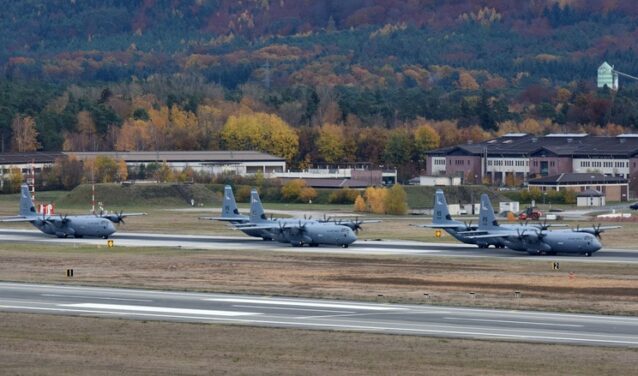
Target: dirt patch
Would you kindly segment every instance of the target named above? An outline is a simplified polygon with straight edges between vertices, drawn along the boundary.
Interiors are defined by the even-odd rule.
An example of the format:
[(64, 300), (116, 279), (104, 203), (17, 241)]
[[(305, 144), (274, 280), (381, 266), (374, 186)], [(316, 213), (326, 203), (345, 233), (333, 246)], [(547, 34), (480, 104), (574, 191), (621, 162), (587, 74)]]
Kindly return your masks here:
[(567, 374), (590, 375), (628, 375), (634, 373), (638, 350), (631, 349), (499, 342), (356, 333), (159, 322), (45, 315), (0, 313), (0, 362), (3, 374), (54, 375), (105, 375), (116, 374), (139, 375), (255, 375), (394, 375), (453, 375), (563, 375)]
[(594, 287), (582, 287), (578, 288), (559, 286), (535, 286), (519, 284), (508, 284), (449, 281), (440, 281), (397, 277), (385, 278), (336, 276), (331, 279), (335, 281), (348, 282), (367, 284), (400, 285), (428, 287), (432, 286), (445, 287), (457, 287), (480, 290), (489, 289), (498, 289), (512, 291), (541, 292), (545, 293), (570, 294), (597, 295), (634, 296), (638, 296), (638, 287), (629, 287), (625, 288), (613, 287), (604, 288)]

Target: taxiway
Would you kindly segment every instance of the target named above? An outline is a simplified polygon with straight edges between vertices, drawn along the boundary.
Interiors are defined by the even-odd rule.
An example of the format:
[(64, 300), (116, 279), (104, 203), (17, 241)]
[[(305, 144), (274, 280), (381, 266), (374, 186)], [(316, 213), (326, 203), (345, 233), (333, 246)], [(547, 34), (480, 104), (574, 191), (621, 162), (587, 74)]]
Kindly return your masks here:
[[(134, 247), (163, 247), (199, 250), (239, 250), (308, 253), (375, 255), (415, 255), (449, 257), (492, 257), (537, 260), (547, 261), (549, 257), (539, 256), (531, 256), (506, 249), (478, 249), (477, 247), (454, 243), (430, 243), (413, 241), (391, 240), (358, 240), (348, 248), (325, 246), (312, 248), (306, 247), (292, 247), (286, 244), (241, 236), (206, 236), (198, 235), (135, 233), (119, 232), (110, 237), (114, 242), (115, 246)], [(60, 239), (42, 233), (36, 230), (2, 229), (0, 233), (0, 241), (8, 242), (60, 244), (84, 244), (100, 246), (106, 246), (106, 240), (85, 238), (79, 239), (70, 238)], [(567, 255), (551, 256), (551, 260), (555, 261), (566, 260), (584, 262), (609, 262), (638, 263), (638, 250), (622, 249), (602, 249), (590, 257), (584, 257), (577, 255)]]

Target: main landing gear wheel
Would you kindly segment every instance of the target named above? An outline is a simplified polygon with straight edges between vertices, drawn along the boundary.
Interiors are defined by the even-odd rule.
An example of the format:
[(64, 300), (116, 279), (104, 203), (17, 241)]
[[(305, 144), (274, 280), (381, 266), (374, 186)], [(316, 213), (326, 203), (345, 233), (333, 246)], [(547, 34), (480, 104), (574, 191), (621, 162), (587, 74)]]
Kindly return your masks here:
[(270, 241), (273, 239), (268, 237), (263, 237), (262, 240), (265, 241)]
[(350, 246), (348, 244), (344, 244), (340, 247), (344, 248), (348, 248)]
[(584, 255), (586, 257), (591, 257), (592, 255), (592, 253), (590, 252), (585, 252)]

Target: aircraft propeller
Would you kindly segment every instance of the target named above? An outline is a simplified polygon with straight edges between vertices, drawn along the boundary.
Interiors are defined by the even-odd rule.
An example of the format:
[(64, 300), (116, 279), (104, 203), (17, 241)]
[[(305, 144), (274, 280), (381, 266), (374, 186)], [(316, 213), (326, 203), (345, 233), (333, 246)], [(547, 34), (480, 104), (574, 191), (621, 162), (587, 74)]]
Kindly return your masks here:
[(601, 230), (601, 223), (599, 223), (598, 226), (593, 225), (594, 233), (593, 233), (598, 239), (602, 239), (601, 237), (601, 233), (605, 231), (603, 230)]
[(363, 225), (363, 221), (359, 221), (358, 217), (355, 217), (355, 219), (353, 223), (353, 227), (352, 228), (355, 233), (358, 234), (359, 230), (363, 230), (363, 229), (361, 225), (362, 223)]
[(468, 224), (468, 222), (464, 222), (465, 228), (466, 226), (466, 231), (471, 231), (472, 229), (472, 220), (470, 220)]

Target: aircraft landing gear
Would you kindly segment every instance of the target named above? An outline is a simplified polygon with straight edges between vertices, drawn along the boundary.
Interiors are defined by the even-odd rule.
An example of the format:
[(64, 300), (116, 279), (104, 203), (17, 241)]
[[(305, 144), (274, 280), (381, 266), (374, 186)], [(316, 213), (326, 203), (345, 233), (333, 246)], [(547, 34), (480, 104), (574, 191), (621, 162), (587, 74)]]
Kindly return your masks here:
[(262, 240), (265, 241), (270, 241), (273, 239), (269, 237), (263, 237)]
[(590, 252), (585, 252), (584, 255), (586, 257), (591, 257), (592, 255), (592, 253)]
[(343, 248), (347, 248), (350, 246), (347, 244), (342, 244), (341, 248), (342, 247)]
[(309, 243), (309, 247), (318, 247), (319, 245), (320, 244), (314, 243)]

